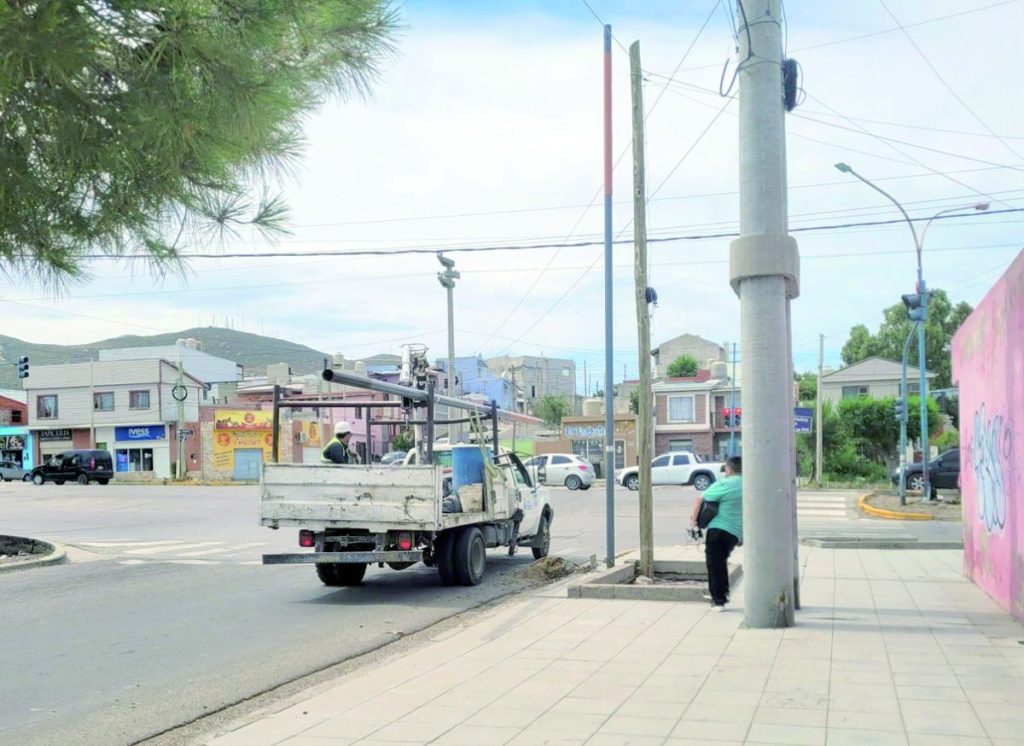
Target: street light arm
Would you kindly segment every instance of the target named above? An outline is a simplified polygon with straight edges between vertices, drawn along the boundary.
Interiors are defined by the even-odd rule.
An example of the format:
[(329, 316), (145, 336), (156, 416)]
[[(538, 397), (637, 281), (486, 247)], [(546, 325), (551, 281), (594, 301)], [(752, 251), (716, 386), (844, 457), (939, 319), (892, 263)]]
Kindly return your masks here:
[(979, 203), (977, 204), (948, 208), (938, 212), (927, 221), (922, 231), (920, 242), (922, 249), (925, 242), (926, 235), (933, 221), (944, 215), (952, 213), (970, 210), (981, 211), (985, 211), (990, 207), (989, 203)]
[(887, 192), (856, 172), (853, 168), (845, 164), (836, 164), (836, 168), (843, 172), (851, 174), (874, 190), (881, 194), (894, 204), (899, 210), (907, 223), (913, 235), (918, 264), (918, 274), (921, 275), (921, 243), (918, 238), (917, 233), (912, 220), (901, 204), (891, 195)]

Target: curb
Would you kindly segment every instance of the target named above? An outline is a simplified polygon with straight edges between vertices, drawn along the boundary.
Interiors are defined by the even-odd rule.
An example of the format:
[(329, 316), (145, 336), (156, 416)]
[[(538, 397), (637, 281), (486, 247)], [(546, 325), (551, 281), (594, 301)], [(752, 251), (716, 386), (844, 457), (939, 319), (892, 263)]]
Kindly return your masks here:
[(933, 516), (929, 514), (919, 513), (891, 511), (870, 505), (866, 500), (875, 494), (873, 492), (861, 496), (857, 502), (857, 506), (862, 512), (875, 517), (893, 520), (904, 520), (915, 521), (934, 520)]
[(67, 553), (66, 548), (62, 545), (38, 540), (34, 540), (38, 543), (46, 545), (51, 547), (51, 552), (40, 557), (24, 560), (18, 560), (11, 562), (0, 562), (0, 574), (55, 564), (59, 564), (65, 562), (67, 558)]

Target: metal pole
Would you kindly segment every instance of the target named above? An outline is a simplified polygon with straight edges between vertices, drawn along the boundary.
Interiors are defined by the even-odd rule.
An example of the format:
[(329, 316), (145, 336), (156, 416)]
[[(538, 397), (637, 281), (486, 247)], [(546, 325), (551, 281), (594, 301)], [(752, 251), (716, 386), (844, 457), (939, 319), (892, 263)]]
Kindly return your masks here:
[(736, 455), (735, 438), (735, 420), (736, 398), (736, 344), (732, 343), (732, 365), (731, 388), (729, 427), (729, 439), (728, 454), (730, 457)]
[(815, 447), (815, 485), (820, 489), (822, 485), (823, 457), (823, 406), (822, 385), (824, 362), (824, 334), (819, 334), (819, 363), (816, 393)]
[(745, 622), (751, 628), (789, 627), (794, 623), (794, 559), (791, 506), (793, 419), (786, 304), (799, 293), (799, 258), (796, 242), (788, 235), (785, 194), (784, 111), (782, 97), (782, 49), (780, 0), (740, 0), (744, 26), (740, 31), (740, 59), (748, 60), (739, 69), (740, 111), (740, 236), (730, 246), (730, 280), (741, 301), (741, 345), (745, 351), (742, 363), (744, 383), (744, 568)]
[(425, 428), (427, 441), (426, 446), (426, 464), (433, 464), (433, 443), (435, 435), (434, 430), (435, 408), (435, 397), (434, 393), (435, 385), (433, 380), (429, 380), (427, 386), (427, 423)]
[[(456, 392), (455, 384), (456, 376), (454, 364), (455, 353), (454, 352), (454, 323), (453, 300), (453, 284), (448, 286), (446, 290), (447, 300), (447, 315), (448, 337), (447, 362), (448, 371), (446, 393), (447, 397), (456, 397)], [(456, 427), (448, 427), (449, 435), (449, 442), (455, 444), (460, 430)]]
[(639, 41), (632, 43), (629, 49), (631, 82), (633, 158), (634, 164), (633, 173), (635, 306), (637, 317), (639, 376), (639, 422), (643, 425), (639, 430), (639, 493), (638, 497), (640, 556), (639, 575), (653, 578), (653, 508), (651, 486), (651, 464), (652, 454), (651, 431), (647, 424), (651, 422), (652, 396), (650, 373), (650, 313), (647, 298), (647, 256), (644, 133), (643, 85)]
[(922, 319), (918, 324), (919, 384), (920, 410), (920, 438), (922, 454), (922, 466), (923, 490), (921, 502), (928, 502), (931, 498), (929, 479), (928, 411), (926, 346), (925, 329), (927, 318), (927, 307), (928, 297), (919, 260), (918, 276), (918, 292), (921, 298)]
[(606, 491), (606, 564), (610, 567), (615, 564), (614, 507), (615, 496), (614, 451), (613, 348), (612, 280), (613, 272), (612, 215), (612, 169), (611, 64), (611, 52), (612, 34), (610, 25), (604, 25), (603, 79), (604, 105), (604, 281), (605, 341), (605, 451), (604, 456)]
[(902, 357), (901, 382), (900, 394), (904, 401), (904, 412), (900, 419), (899, 481), (899, 496), (901, 505), (906, 505), (906, 469), (907, 465), (906, 454), (907, 428), (907, 398), (908, 392), (907, 373), (909, 350), (910, 344), (915, 335), (916, 329), (912, 327), (905, 341)]
[(279, 434), (280, 424), (280, 386), (276, 384), (273, 387), (273, 397), (272, 426), (273, 430), (272, 437), (272, 463), (279, 463), (280, 438)]
[(794, 372), (792, 350), (791, 346), (792, 330), (791, 301), (787, 297), (786, 304), (786, 332), (789, 345), (787, 352), (788, 370), (787, 379), (789, 387), (789, 395), (786, 400), (789, 402), (790, 420), (789, 438), (790, 454), (788, 465), (790, 477), (789, 482), (789, 489), (792, 518), (793, 575), (793, 602), (795, 611), (800, 609), (800, 573), (799, 550), (797, 469), (796, 464), (797, 454), (793, 415), (797, 397), (794, 391)]

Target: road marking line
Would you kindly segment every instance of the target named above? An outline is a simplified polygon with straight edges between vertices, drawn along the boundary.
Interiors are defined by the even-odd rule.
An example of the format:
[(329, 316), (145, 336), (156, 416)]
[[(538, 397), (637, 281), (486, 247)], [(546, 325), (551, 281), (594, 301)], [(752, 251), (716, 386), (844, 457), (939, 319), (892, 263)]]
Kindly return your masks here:
[(219, 562), (215, 560), (189, 559), (171, 559), (163, 561), (167, 564), (190, 565), (208, 565), (219, 564)]
[(238, 545), (234, 545), (217, 549), (207, 549), (183, 553), (177, 556), (184, 557), (199, 557), (214, 554), (225, 553), (254, 547), (267, 545), (267, 542), (255, 542)]
[[(109, 542), (87, 541), (78, 541), (77, 545), (99, 547), (116, 547), (147, 546), (174, 544), (181, 543), (182, 540), (162, 540), (160, 541), (117, 541)], [(67, 543), (75, 543), (70, 541)]]
[(223, 544), (223, 542), (211, 541), (206, 542), (182, 543), (173, 546), (151, 547), (126, 551), (126, 554), (152, 554), (170, 552), (188, 549), (196, 549), (200, 547)]
[(147, 564), (148, 562), (147, 560), (137, 559), (129, 559), (127, 560), (121, 560), (118, 564), (127, 565), (132, 565)]

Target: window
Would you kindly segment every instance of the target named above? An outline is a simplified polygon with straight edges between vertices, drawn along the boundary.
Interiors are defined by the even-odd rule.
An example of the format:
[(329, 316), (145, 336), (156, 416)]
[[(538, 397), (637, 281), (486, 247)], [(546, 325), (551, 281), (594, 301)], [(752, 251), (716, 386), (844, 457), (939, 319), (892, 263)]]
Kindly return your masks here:
[(58, 418), (58, 395), (41, 395), (37, 397), (37, 419), (54, 419)]
[(854, 385), (850, 386), (842, 386), (842, 399), (846, 399), (866, 397), (869, 395), (869, 387), (865, 385)]
[(11, 410), (11, 420), (12, 424), (19, 424), (23, 422), (22, 412), (19, 410)]
[(669, 451), (693, 451), (693, 441), (690, 439), (671, 439), (669, 442)]
[(916, 395), (920, 393), (920, 382), (908, 382), (907, 388), (909, 395)]
[(655, 468), (668, 466), (669, 462), (669, 456), (665, 455), (657, 458), (651, 464), (652, 468)]
[(129, 408), (135, 410), (146, 410), (150, 409), (150, 390), (137, 390), (129, 392)]
[(118, 449), (116, 454), (117, 472), (151, 472), (154, 470), (153, 465), (153, 449), (149, 448), (134, 448), (130, 449)]
[(551, 458), (551, 465), (562, 465), (569, 464), (572, 462), (568, 457), (556, 455)]
[(694, 396), (668, 396), (668, 421), (678, 423), (692, 423), (695, 421), (694, 412)]
[(359, 406), (355, 408), (354, 420), (361, 420), (362, 418), (362, 408), (363, 407)]
[(95, 392), (93, 396), (93, 405), (95, 411), (114, 411), (114, 392)]
[(673, 456), (673, 466), (682, 466), (689, 465), (690, 459), (688, 455), (681, 454)]

